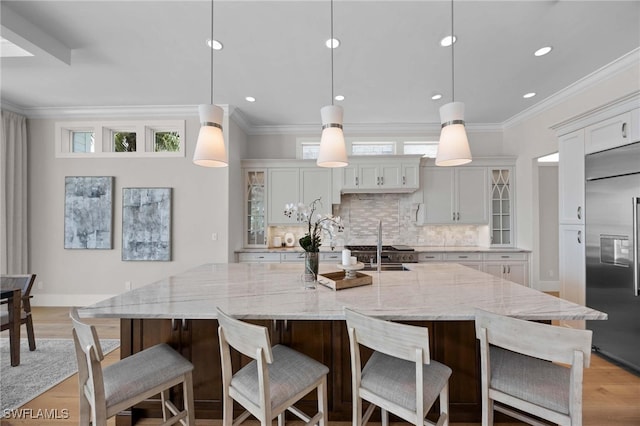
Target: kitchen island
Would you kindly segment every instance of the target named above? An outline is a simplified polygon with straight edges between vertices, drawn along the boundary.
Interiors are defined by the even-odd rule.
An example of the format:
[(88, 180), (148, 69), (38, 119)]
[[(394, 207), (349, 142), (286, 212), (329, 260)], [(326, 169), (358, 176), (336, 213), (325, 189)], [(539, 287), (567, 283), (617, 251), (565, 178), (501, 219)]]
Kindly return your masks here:
[[(373, 284), (335, 292), (321, 285), (315, 290), (304, 290), (301, 280), (302, 267), (296, 264), (207, 264), (114, 297), (83, 309), (79, 313), (85, 317), (109, 317), (121, 319), (121, 356), (127, 356), (159, 342), (169, 343), (194, 363), (194, 391), (197, 418), (221, 418), (221, 379), (215, 308), (217, 307), (239, 318), (267, 326), (273, 343), (283, 343), (311, 356), (329, 367), (329, 420), (351, 420), (351, 389), (348, 338), (344, 322), (343, 307), (349, 307), (372, 316), (429, 327), (432, 357), (454, 369), (450, 384), (450, 408), (452, 421), (478, 421), (480, 416), (480, 397), (478, 352), (473, 322), (475, 309), (479, 308), (527, 320), (606, 320), (605, 314), (457, 264), (449, 263), (406, 264), (410, 271), (371, 272)], [(138, 411), (145, 416), (160, 416), (147, 404), (143, 404), (118, 417), (118, 424), (134, 423)], [(320, 264), (320, 273), (338, 271), (334, 264)], [(305, 402), (311, 407), (313, 400), (311, 394)]]

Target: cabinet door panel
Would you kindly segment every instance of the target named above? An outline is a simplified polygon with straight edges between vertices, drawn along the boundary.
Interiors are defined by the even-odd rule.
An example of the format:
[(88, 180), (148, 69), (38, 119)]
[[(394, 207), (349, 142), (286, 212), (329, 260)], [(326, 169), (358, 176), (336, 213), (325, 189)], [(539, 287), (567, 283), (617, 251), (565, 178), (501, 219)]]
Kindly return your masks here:
[(587, 127), (585, 130), (585, 153), (591, 153), (613, 148), (634, 142), (631, 138), (631, 112), (627, 112)]
[(296, 217), (287, 218), (283, 213), (285, 205), (289, 203), (297, 203), (301, 201), (299, 198), (299, 169), (295, 168), (284, 168), (282, 169), (269, 169), (268, 176), (268, 201), (269, 209), (268, 220), (269, 224), (289, 224), (296, 223)]
[(398, 188), (402, 187), (402, 170), (400, 164), (396, 164), (392, 165), (379, 165), (379, 172), (381, 179), (381, 186), (384, 188)]
[(419, 172), (420, 168), (419, 165), (410, 165), (402, 164), (402, 186), (408, 188), (419, 188)]
[(454, 223), (452, 215), (454, 211), (454, 172), (452, 169), (438, 168), (425, 168), (423, 178), (425, 213), (425, 224), (443, 224)]
[(585, 179), (585, 173), (584, 162), (585, 158), (584, 135), (584, 131), (580, 130), (560, 138), (559, 143), (559, 213), (559, 224), (584, 224)]
[(585, 246), (584, 242), (585, 234), (585, 229), (583, 225), (571, 226), (561, 226), (559, 236), (560, 261), (559, 266), (559, 276), (561, 284), (561, 291), (560, 295), (562, 298), (581, 305), (585, 305), (585, 284), (586, 280), (585, 255)]
[(303, 203), (308, 205), (317, 199), (321, 199), (321, 206), (317, 213), (324, 214), (331, 214), (331, 172), (329, 169), (314, 167), (316, 168), (300, 168), (300, 196)]
[(367, 165), (359, 165), (359, 188), (378, 188), (378, 177), (379, 179), (378, 166), (376, 165)]
[(487, 169), (483, 167), (475, 167), (473, 168), (460, 168), (456, 170), (457, 174), (457, 204), (456, 223), (465, 224), (486, 224), (489, 222), (488, 217), (488, 186)]

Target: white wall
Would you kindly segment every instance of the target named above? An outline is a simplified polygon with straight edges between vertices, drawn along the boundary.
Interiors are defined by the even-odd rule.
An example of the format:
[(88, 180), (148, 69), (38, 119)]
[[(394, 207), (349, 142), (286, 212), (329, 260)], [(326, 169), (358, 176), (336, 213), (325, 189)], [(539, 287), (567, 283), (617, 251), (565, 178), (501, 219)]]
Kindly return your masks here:
[(559, 237), (558, 232), (559, 222), (558, 218), (559, 212), (559, 205), (558, 168), (557, 163), (553, 165), (537, 165), (538, 177), (538, 207), (539, 227), (538, 238), (540, 250), (539, 255), (539, 263), (537, 271), (533, 271), (535, 281), (540, 283), (539, 289), (557, 289), (559, 286)]
[[(196, 166), (191, 161), (199, 127), (197, 117), (188, 117), (186, 121), (186, 156), (181, 158), (135, 158), (82, 159), (54, 158), (54, 119), (32, 119), (28, 121), (29, 143), (29, 170), (30, 270), (37, 274), (34, 304), (66, 306), (91, 304), (125, 290), (125, 282), (130, 281), (135, 288), (206, 262), (227, 262), (232, 248), (230, 242), (241, 227), (239, 215), (230, 213), (230, 204), (238, 206), (237, 190), (230, 191), (230, 185), (239, 185), (239, 158), (244, 152), (245, 136), (234, 124), (224, 123), (237, 137), (229, 137), (229, 131), (224, 135), (235, 143), (229, 153), (231, 164), (229, 168), (207, 168)], [(134, 262), (121, 260), (121, 225), (122, 187), (173, 187), (172, 222), (172, 260), (168, 262)], [(67, 250), (63, 249), (64, 199), (64, 176), (114, 176), (113, 225), (113, 250)], [(213, 232), (218, 233), (218, 241), (211, 240)]]

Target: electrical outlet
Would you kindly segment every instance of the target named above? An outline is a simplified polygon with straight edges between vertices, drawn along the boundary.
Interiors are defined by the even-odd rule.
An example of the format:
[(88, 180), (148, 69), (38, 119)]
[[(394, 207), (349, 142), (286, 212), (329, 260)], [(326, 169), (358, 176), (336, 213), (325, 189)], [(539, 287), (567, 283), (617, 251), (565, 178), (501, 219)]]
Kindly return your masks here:
[(218, 239), (218, 235), (215, 231), (214, 233), (212, 233), (211, 237), (213, 241), (217, 241)]
[(131, 281), (125, 281), (125, 290), (131, 290)]
[(37, 284), (37, 290), (38, 288), (40, 290), (44, 288), (44, 283), (41, 281), (40, 280)]

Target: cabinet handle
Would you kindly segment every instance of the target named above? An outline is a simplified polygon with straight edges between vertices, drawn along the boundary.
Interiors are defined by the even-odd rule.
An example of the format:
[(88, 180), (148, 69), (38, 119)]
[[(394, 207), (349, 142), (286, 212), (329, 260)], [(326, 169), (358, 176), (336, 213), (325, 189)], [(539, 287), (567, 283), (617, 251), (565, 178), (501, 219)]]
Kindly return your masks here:
[(511, 257), (508, 255), (502, 255), (501, 258), (507, 258), (507, 259)]
[(578, 206), (577, 211), (577, 217), (580, 221), (582, 218), (582, 210), (581, 206)]
[(184, 317), (181, 321), (183, 331), (187, 331), (188, 329), (188, 322)]
[(455, 221), (456, 220), (456, 216), (454, 211), (452, 214), (452, 220)]
[(358, 186), (359, 184), (359, 178), (357, 175), (355, 178), (355, 185)]
[(456, 215), (456, 220), (459, 221), (460, 219), (460, 214), (458, 211)]
[(510, 274), (510, 265), (507, 265), (507, 273)]
[(577, 233), (577, 241), (580, 245), (582, 242), (582, 232), (580, 229)]
[(264, 259), (264, 256), (258, 256), (258, 259)]
[(383, 185), (384, 185), (384, 178), (382, 175), (380, 178), (380, 184)]
[(171, 330), (173, 331), (177, 331), (177, 325), (176, 320), (172, 318), (171, 321)]
[(507, 272), (505, 272), (505, 267), (506, 266), (502, 265), (502, 273), (503, 275)]
[(406, 185), (406, 176), (403, 176), (402, 179), (402, 184), (405, 185)]
[(627, 123), (625, 122), (623, 124), (622, 122), (621, 130), (622, 136), (625, 140), (627, 137)]
[(465, 259), (469, 257), (465, 255), (461, 255), (457, 257), (460, 259)]

